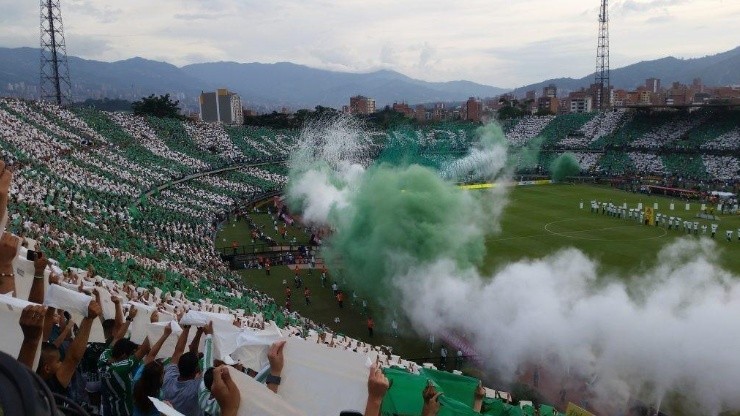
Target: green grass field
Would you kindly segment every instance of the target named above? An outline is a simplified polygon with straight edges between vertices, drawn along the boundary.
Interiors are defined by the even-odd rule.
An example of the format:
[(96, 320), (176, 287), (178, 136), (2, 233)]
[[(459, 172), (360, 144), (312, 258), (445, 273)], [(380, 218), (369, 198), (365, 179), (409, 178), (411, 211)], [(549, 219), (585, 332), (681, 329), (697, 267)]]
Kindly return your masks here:
[[(501, 234), (488, 239), (488, 253), (483, 270), (488, 272), (503, 264), (527, 258), (540, 258), (563, 248), (574, 247), (600, 262), (603, 271), (623, 276), (633, 275), (654, 264), (659, 250), (667, 244), (679, 238), (698, 238), (692, 235), (688, 237), (680, 230), (668, 230), (663, 227), (644, 226), (632, 220), (618, 219), (606, 215), (590, 213), (590, 201), (594, 199), (619, 205), (627, 203), (629, 208), (635, 208), (641, 201), (645, 207), (658, 203), (657, 212), (675, 216), (709, 225), (709, 221), (694, 218), (700, 209), (700, 203), (691, 202), (689, 211), (685, 210), (685, 201), (670, 198), (630, 193), (606, 187), (579, 185), (548, 185), (532, 187), (520, 187), (512, 190), (509, 203), (503, 218)], [(740, 242), (737, 238), (737, 231), (740, 226), (740, 215), (721, 216), (715, 241), (721, 253), (721, 264), (740, 276)], [(725, 229), (733, 229), (733, 242), (726, 242)], [(579, 202), (584, 202), (584, 209), (579, 209)], [(669, 210), (670, 203), (674, 203), (674, 211)]]
[[(487, 256), (481, 268), (483, 273), (490, 273), (510, 262), (544, 257), (564, 248), (575, 247), (600, 263), (602, 273), (626, 278), (639, 278), (640, 272), (654, 264), (659, 249), (679, 238), (699, 238), (692, 235), (687, 237), (682, 231), (642, 225), (633, 220), (617, 219), (606, 215), (590, 213), (590, 201), (594, 199), (620, 205), (626, 202), (630, 208), (641, 202), (647, 207), (659, 203), (658, 212), (692, 219), (701, 207), (699, 203), (691, 201), (691, 209), (686, 211), (684, 201), (662, 197), (634, 194), (605, 187), (578, 185), (546, 185), (514, 188), (509, 195), (509, 202), (503, 216), (501, 233), (490, 237), (487, 242)], [(321, 288), (318, 270), (309, 276), (304, 269), (302, 276), (313, 292), (313, 305), (306, 306), (301, 293), (294, 293), (292, 299), (293, 308), (318, 323), (324, 323), (337, 331), (365, 341), (392, 346), (394, 351), (407, 358), (416, 359), (438, 354), (438, 346), (431, 354), (425, 340), (416, 339), (401, 322), (401, 338), (393, 337), (389, 326), (390, 318), (373, 309), (373, 301), (369, 300), (370, 312), (376, 319), (376, 335), (372, 340), (368, 339), (365, 318), (359, 305), (351, 306), (350, 298), (340, 311), (329, 287)], [(737, 230), (740, 226), (740, 215), (720, 217), (719, 230), (715, 238), (722, 266), (740, 276), (740, 242), (737, 237)], [(292, 283), (293, 271), (285, 267), (274, 267), (270, 277), (262, 270), (249, 270), (241, 272), (246, 282), (269, 294), (280, 302), (284, 301), (283, 278)], [(235, 240), (245, 244), (251, 243), (247, 224), (235, 222), (227, 225), (218, 237), (219, 246)], [(272, 221), (267, 214), (254, 215), (255, 222), (265, 227), (265, 232), (272, 236)], [(295, 236), (300, 243), (309, 239), (298, 226), (289, 230), (290, 237)], [(727, 243), (724, 230), (733, 229), (733, 241)], [(668, 208), (671, 201), (677, 209), (671, 213)], [(336, 316), (342, 321), (338, 327), (333, 324)], [(584, 203), (584, 209), (579, 209), (580, 201)], [(342, 287), (350, 293), (352, 288)], [(703, 225), (709, 221), (699, 220)]]

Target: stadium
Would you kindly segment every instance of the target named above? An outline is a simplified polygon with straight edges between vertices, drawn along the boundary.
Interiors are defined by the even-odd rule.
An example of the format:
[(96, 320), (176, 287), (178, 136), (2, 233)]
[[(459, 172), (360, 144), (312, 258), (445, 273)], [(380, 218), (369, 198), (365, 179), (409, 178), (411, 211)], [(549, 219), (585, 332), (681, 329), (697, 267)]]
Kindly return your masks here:
[[(349, 118), (317, 120), (300, 131), (222, 125), (55, 106), (44, 102), (1, 99), (0, 124), (8, 230), (19, 238), (3, 237), (3, 260), (12, 262), (17, 299), (4, 295), (2, 351), (16, 356), (28, 330), (17, 325), (34, 302), (36, 280), (18, 278), (41, 273), (43, 282), (53, 281), (43, 303), (65, 309), (74, 322), (89, 322), (85, 300), (98, 299), (101, 319), (122, 319), (121, 303), (139, 312), (124, 322), (133, 343), (164, 339), (144, 357), (166, 358), (185, 346), (167, 332), (189, 335), (180, 326), (211, 324), (217, 360), (236, 361), (265, 379), (271, 342), (287, 337), (280, 400), (265, 395), (245, 373), (232, 372), (245, 401), (270, 403), (264, 414), (338, 414), (340, 410), (362, 410), (367, 396), (366, 363), (378, 364), (394, 385), (383, 402), (383, 414), (418, 414), (424, 404), (421, 395), (408, 393), (429, 383), (445, 393), (441, 401), (445, 414), (469, 414), (479, 400), (486, 414), (555, 414), (570, 402), (607, 414), (665, 399), (670, 415), (696, 405), (696, 398), (678, 393), (688, 374), (661, 368), (672, 356), (655, 365), (642, 361), (656, 350), (677, 344), (693, 359), (706, 360), (689, 351), (724, 339), (695, 326), (708, 309), (731, 315), (737, 305), (732, 295), (740, 268), (740, 218), (737, 211), (740, 137), (740, 112), (728, 108), (671, 113), (622, 110), (596, 115), (527, 117), (500, 125), (447, 124), (430, 128), (371, 131)], [(681, 305), (686, 310), (657, 328), (654, 319)], [(90, 342), (106, 342), (102, 326), (88, 327)], [(625, 366), (618, 355), (627, 354), (650, 372)], [(602, 339), (576, 339), (586, 329), (605, 332)], [(601, 325), (625, 319), (632, 327), (611, 330)], [(578, 347), (602, 350), (584, 363)], [(611, 351), (601, 342), (625, 339), (625, 344)], [(305, 396), (342, 392), (328, 400), (310, 400)], [(27, 254), (41, 251), (49, 260), (42, 265)], [(731, 322), (713, 322), (716, 331), (730, 330)], [(197, 350), (201, 330), (189, 332)], [(240, 339), (232, 323), (252, 335)], [(624, 398), (621, 382), (634, 382)], [(684, 346), (675, 331), (693, 338)], [(90, 374), (81, 370), (74, 376), (90, 381)], [(372, 316), (374, 335), (369, 336), (367, 322)], [(696, 387), (707, 381), (697, 375)]]

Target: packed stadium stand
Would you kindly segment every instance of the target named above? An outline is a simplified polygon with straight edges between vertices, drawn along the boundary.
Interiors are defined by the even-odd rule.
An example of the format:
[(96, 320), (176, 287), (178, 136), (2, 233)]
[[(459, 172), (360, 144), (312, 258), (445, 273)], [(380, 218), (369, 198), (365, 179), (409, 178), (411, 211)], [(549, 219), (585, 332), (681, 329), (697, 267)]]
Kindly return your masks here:
[(506, 134), (506, 138), (513, 146), (517, 146), (525, 144), (532, 139), (539, 135), (555, 117), (553, 116), (534, 116), (530, 117), (525, 117), (518, 121)]
[[(254, 380), (242, 372), (212, 375), (214, 392), (198, 384), (193, 391), (201, 409), (212, 412), (215, 405), (232, 406), (217, 390), (230, 378), (238, 381), (242, 403), (271, 403), (263, 414), (290, 415), (339, 414), (340, 410), (364, 408), (369, 386), (387, 386), (390, 378), (396, 386), (383, 402), (383, 414), (417, 412), (428, 405), (427, 382), (445, 393), (442, 405), (463, 414), (535, 414), (535, 407), (528, 403), (514, 404), (507, 392), (484, 391), (477, 378), (437, 370), (434, 365), (407, 361), (384, 346), (370, 344), (344, 336), (284, 308), (267, 295), (249, 287), (223, 261), (213, 242), (227, 214), (249, 219), (248, 203), (267, 199), (287, 184), (286, 160), (297, 143), (299, 132), (241, 126), (237, 127), (105, 112), (82, 108), (67, 109), (44, 103), (0, 98), (0, 146), (2, 159), (14, 169), (8, 195), (8, 229), (54, 262), (27, 261), (30, 247), (16, 248), (21, 239), (0, 243), (0, 252), (11, 250), (15, 274), (1, 276), (14, 281), (18, 298), (0, 294), (2, 326), (12, 335), (0, 339), (0, 351), (15, 357), (34, 324), (34, 304), (44, 302), (66, 311), (90, 332), (80, 331), (74, 339), (127, 346), (129, 359), (149, 365), (156, 358), (182, 359), (185, 342), (221, 362), (238, 361), (256, 373)], [(509, 123), (504, 137), (514, 149), (542, 138), (539, 164), (546, 166), (561, 153), (573, 152), (585, 175), (669, 175), (735, 183), (740, 179), (740, 111), (681, 113), (648, 113), (619, 111), (599, 115), (589, 114), (522, 118)], [(412, 148), (436, 166), (465, 152), (475, 140), (475, 125), (451, 124), (373, 135), (387, 149)], [(93, 412), (106, 407), (92, 404), (95, 382), (109, 377), (120, 354), (97, 367), (81, 368), (67, 379), (39, 371), (56, 388)], [(131, 397), (136, 382), (122, 383), (111, 406), (149, 406)], [(19, 279), (21, 271), (43, 277), (47, 299), (35, 297), (31, 279)], [(21, 361), (31, 366), (50, 359), (47, 345), (40, 356), (34, 352)], [(67, 341), (64, 363), (83, 364), (72, 343)], [(115, 321), (116, 333), (107, 333), (86, 316)], [(134, 347), (124, 341), (124, 325), (132, 342), (148, 347), (134, 358)], [(554, 407), (537, 405), (538, 415), (558, 415)], [(381, 377), (367, 372), (366, 363), (385, 368)], [(307, 405), (302, 399), (306, 394), (325, 395)], [(283, 368), (283, 385), (269, 369)], [(123, 347), (96, 351), (117, 355)], [(54, 317), (61, 332), (67, 318)], [(264, 387), (264, 380), (279, 392), (275, 396)], [(264, 237), (256, 224), (252, 235)], [(288, 341), (284, 359), (281, 338)], [(190, 325), (201, 328), (196, 332), (181, 327)], [(165, 381), (174, 368), (166, 365)], [(128, 304), (128, 314), (118, 310)], [(131, 367), (125, 377), (134, 377)]]

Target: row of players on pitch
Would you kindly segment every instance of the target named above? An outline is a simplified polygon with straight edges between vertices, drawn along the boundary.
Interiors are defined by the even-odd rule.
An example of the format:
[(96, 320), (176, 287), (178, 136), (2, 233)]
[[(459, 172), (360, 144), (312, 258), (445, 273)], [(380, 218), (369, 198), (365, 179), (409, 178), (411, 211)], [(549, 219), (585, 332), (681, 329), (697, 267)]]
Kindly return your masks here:
[[(657, 213), (655, 217), (655, 226), (663, 226), (669, 229), (679, 230), (682, 225), (685, 233), (698, 235), (700, 227), (702, 234), (706, 235), (708, 231), (711, 231), (711, 238), (715, 238), (719, 227), (717, 223), (712, 223), (709, 227), (705, 224), (700, 225), (699, 221), (688, 221), (684, 220), (680, 217), (669, 216), (665, 214)], [(643, 222), (646, 218), (644, 212), (640, 209), (620, 207), (611, 203), (600, 203), (596, 201), (591, 201), (591, 213), (599, 213), (600, 210), (602, 214), (618, 218), (633, 219), (639, 222)], [(726, 239), (732, 242), (734, 231), (729, 229), (725, 231)], [(740, 227), (737, 231), (738, 242), (740, 240)]]

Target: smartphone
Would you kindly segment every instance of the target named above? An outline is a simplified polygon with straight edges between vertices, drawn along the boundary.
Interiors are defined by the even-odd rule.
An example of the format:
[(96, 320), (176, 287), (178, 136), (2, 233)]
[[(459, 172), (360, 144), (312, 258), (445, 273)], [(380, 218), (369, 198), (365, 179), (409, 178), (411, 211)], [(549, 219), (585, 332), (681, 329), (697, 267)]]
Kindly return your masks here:
[(27, 250), (27, 254), (26, 259), (29, 261), (33, 261), (37, 260), (38, 257), (37, 252), (36, 252), (32, 250)]

